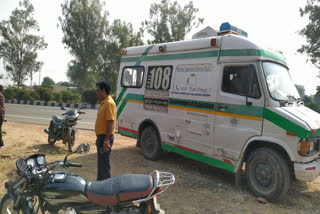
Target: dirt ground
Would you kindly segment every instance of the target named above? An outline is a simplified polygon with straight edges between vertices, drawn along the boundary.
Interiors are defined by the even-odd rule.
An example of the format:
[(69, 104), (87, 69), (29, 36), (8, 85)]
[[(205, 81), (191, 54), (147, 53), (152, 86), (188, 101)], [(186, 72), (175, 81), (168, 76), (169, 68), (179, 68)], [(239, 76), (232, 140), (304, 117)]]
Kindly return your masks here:
[[(234, 176), (224, 171), (192, 160), (173, 153), (164, 153), (159, 161), (150, 161), (145, 159), (139, 149), (135, 147), (135, 140), (116, 134), (111, 158), (112, 172), (112, 176), (128, 173), (149, 173), (155, 169), (172, 172), (176, 178), (176, 183), (170, 187), (165, 193), (159, 197), (160, 206), (169, 214), (182, 213), (208, 214), (215, 213), (254, 213), (259, 214), (278, 213), (282, 214), (287, 213), (320, 213), (320, 177), (313, 182), (302, 183), (300, 182), (293, 182), (287, 195), (282, 198), (279, 202), (271, 203), (260, 203), (248, 190), (243, 176), (243, 185), (239, 187), (234, 185)], [(48, 162), (58, 160), (63, 160), (64, 156), (68, 153), (67, 147), (59, 141), (53, 146), (48, 145), (47, 140), (47, 135), (42, 131), (47, 126), (12, 122), (9, 121), (3, 125), (5, 148), (0, 150), (0, 198), (5, 193), (4, 184), (8, 179), (8, 173), (15, 168), (15, 160), (19, 157), (26, 157), (35, 153), (44, 153)], [(81, 168), (69, 168), (69, 169), (89, 180), (96, 180), (96, 159), (95, 136), (93, 131), (85, 130), (78, 130), (76, 144), (87, 143), (91, 144), (91, 149), (89, 153), (85, 155), (74, 155), (69, 158), (74, 162), (79, 162), (85, 165)]]

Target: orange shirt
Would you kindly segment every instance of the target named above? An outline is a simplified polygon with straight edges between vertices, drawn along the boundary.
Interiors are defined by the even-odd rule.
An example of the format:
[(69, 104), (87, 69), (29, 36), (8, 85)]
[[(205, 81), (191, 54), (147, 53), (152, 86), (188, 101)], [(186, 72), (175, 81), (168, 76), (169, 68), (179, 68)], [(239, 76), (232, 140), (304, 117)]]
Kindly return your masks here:
[(108, 95), (107, 98), (100, 103), (100, 107), (98, 112), (97, 114), (97, 118), (95, 124), (95, 131), (96, 135), (106, 134), (107, 128), (107, 122), (108, 120), (112, 120), (114, 121), (114, 125), (112, 133), (113, 135), (115, 131), (116, 123), (117, 111), (116, 106), (114, 101), (110, 95)]

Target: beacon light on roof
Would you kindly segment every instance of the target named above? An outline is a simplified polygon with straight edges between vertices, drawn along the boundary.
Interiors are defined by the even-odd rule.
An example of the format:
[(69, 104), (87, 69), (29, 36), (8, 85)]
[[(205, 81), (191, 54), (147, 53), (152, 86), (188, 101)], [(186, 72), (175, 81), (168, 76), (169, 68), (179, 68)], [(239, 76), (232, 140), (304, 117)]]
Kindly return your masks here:
[(231, 25), (227, 22), (221, 24), (220, 29), (219, 35), (230, 33), (231, 33), (244, 36), (247, 37), (248, 37), (248, 33), (239, 28), (236, 27)]

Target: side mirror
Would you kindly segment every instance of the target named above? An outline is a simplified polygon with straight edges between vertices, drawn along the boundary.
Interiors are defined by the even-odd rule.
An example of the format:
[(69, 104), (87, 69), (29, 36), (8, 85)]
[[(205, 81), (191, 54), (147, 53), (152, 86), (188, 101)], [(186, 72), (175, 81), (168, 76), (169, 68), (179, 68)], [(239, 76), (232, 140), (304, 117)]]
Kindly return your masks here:
[(82, 144), (78, 146), (76, 150), (77, 155), (78, 154), (82, 154), (87, 153), (90, 151), (90, 145), (88, 144)]
[(19, 158), (16, 162), (16, 166), (19, 171), (24, 172), (27, 167), (26, 162), (21, 158)]
[(65, 107), (61, 106), (61, 110), (66, 110)]

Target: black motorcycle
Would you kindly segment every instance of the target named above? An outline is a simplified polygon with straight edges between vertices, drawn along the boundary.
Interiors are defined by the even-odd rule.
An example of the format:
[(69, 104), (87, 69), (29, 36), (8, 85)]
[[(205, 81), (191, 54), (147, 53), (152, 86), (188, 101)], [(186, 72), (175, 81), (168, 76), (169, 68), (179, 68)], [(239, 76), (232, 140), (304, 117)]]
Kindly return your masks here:
[(14, 181), (5, 182), (6, 193), (1, 200), (0, 209), (1, 214), (17, 213), (30, 214), (36, 214), (40, 211), (43, 213), (66, 213), (70, 214), (87, 213), (104, 213), (113, 214), (132, 213), (136, 214), (140, 213), (147, 214), (164, 213), (157, 201), (157, 196), (165, 191), (169, 186), (175, 182), (175, 178), (173, 174), (165, 172), (153, 171), (150, 175), (140, 174), (125, 174), (107, 179), (102, 181), (88, 181), (81, 177), (73, 173), (64, 171), (52, 171), (56, 166), (67, 167), (82, 167), (81, 163), (72, 163), (67, 160), (68, 155), (75, 153), (81, 154), (89, 152), (90, 146), (87, 144), (82, 144), (77, 147), (76, 151), (67, 155), (63, 161), (58, 161), (50, 163), (46, 163), (45, 155), (41, 154), (35, 154), (25, 159), (19, 158), (16, 163), (18, 178)]
[(61, 114), (65, 116), (62, 118), (53, 114), (52, 119), (50, 122), (49, 128), (44, 129), (44, 130), (48, 135), (48, 142), (51, 146), (52, 145), (58, 140), (63, 140), (63, 144), (68, 144), (68, 148), (70, 152), (72, 152), (74, 147), (75, 140), (76, 126), (80, 114), (86, 114), (80, 110), (74, 109), (67, 110), (66, 108), (62, 107), (61, 108), (62, 110), (66, 110), (68, 112)]

